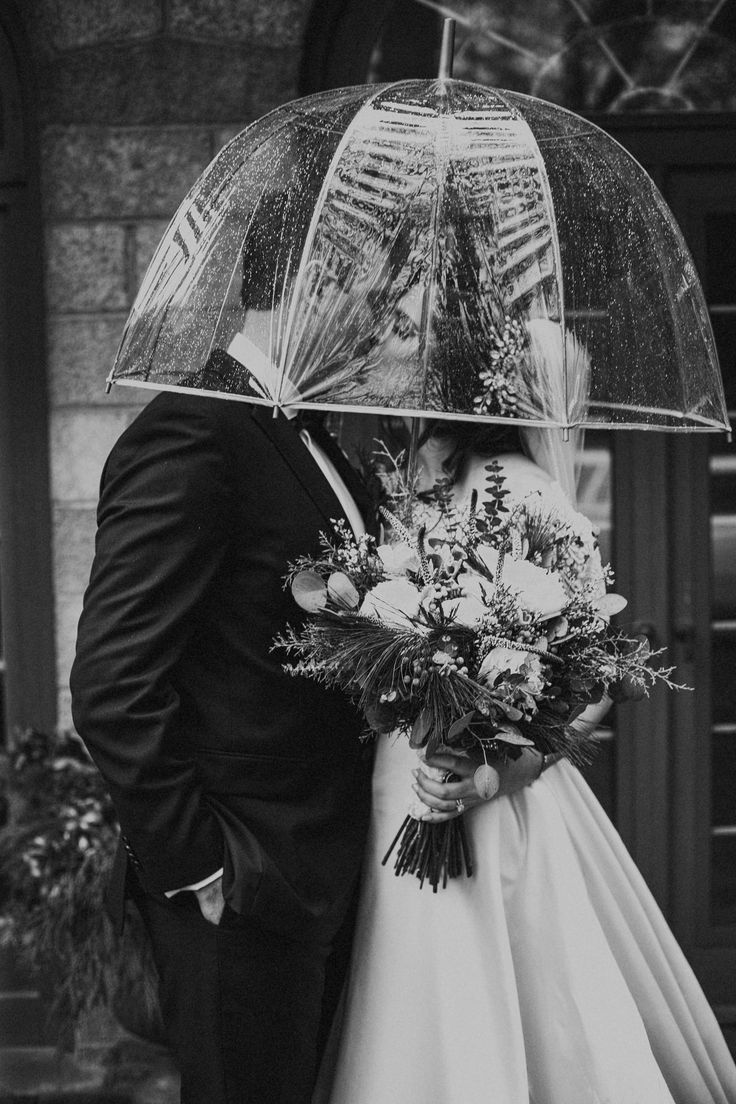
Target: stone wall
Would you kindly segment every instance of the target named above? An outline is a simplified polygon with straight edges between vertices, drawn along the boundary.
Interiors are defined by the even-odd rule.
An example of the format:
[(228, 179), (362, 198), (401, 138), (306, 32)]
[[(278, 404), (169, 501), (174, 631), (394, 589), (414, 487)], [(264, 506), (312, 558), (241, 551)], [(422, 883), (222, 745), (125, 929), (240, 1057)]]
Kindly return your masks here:
[(266, 111), (296, 96), (302, 41), (312, 0), (63, 0), (34, 0), (22, 7), (36, 68), (40, 133), (47, 308), (45, 321), (48, 357), (59, 725), (69, 725), (68, 676), (82, 596), (91, 563), (98, 482), (105, 457), (148, 393), (117, 387), (106, 397), (103, 386), (129, 309), (156, 244), (184, 194), (216, 152), (235, 133)]

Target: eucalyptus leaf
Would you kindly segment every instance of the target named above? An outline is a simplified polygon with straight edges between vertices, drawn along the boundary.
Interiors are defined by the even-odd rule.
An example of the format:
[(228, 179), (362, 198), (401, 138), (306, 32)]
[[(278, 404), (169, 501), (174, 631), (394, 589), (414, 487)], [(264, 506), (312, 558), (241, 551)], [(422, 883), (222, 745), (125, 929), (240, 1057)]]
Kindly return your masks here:
[(387, 733), (392, 731), (396, 725), (396, 715), (395, 711), (390, 704), (378, 702), (368, 703), (364, 709), (364, 714), (367, 722), (370, 728), (378, 733)]
[(603, 616), (610, 617), (614, 616), (619, 613), (627, 606), (628, 602), (623, 596), (613, 593), (608, 593), (603, 595), (595, 601), (595, 607)]
[(506, 716), (511, 721), (516, 721), (522, 719), (523, 713), (518, 708), (495, 698), (494, 703)]
[(333, 572), (327, 580), (327, 591), (329, 595), (337, 605), (349, 610), (357, 608), (361, 599), (356, 588), (347, 575), (341, 572)]
[(516, 746), (533, 746), (533, 741), (524, 736), (516, 726), (510, 724), (506, 725), (501, 725), (494, 734), (496, 739), (502, 742)]
[(498, 771), (494, 769), (491, 765), (484, 763), (479, 766), (475, 771), (473, 777), (473, 783), (476, 791), (482, 799), (488, 800), (496, 794), (500, 787), (500, 777)]
[(420, 712), (413, 724), (410, 740), (410, 746), (414, 748), (419, 748), (425, 745), (428, 736), (433, 726), (433, 715), (430, 707), (425, 707)]
[(476, 711), (471, 711), (458, 718), (449, 728), (447, 734), (447, 740), (451, 745), (453, 740), (467, 730), (476, 718)]
[(327, 587), (320, 575), (312, 571), (301, 571), (292, 581), (291, 588), (294, 599), (300, 607), (308, 612), (316, 612), (325, 608), (327, 601)]

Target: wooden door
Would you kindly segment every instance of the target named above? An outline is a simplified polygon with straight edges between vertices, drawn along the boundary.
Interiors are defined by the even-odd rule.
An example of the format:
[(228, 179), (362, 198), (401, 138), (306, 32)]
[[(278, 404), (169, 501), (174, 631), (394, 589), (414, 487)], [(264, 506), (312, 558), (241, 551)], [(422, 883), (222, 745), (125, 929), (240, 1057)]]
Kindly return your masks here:
[[(634, 594), (638, 616), (650, 622), (691, 691), (671, 694), (636, 709), (636, 719), (623, 722), (619, 791), (625, 794), (619, 827), (657, 896), (727, 1032), (736, 1032), (736, 449), (723, 436), (633, 434), (616, 448), (614, 510), (620, 535), (617, 559), (623, 590)], [(680, 224), (704, 286), (719, 351), (732, 425), (736, 412), (736, 121), (720, 117), (689, 121), (673, 119), (655, 129), (650, 121), (607, 126), (651, 172)]]
[[(671, 512), (679, 554), (673, 557), (672, 612), (679, 662), (692, 673), (695, 691), (673, 716), (673, 796), (680, 813), (673, 823), (672, 886), (673, 919), (715, 1001), (732, 1006), (731, 1013), (736, 1020), (736, 449), (723, 440), (673, 442), (672, 472), (679, 494)], [(706, 290), (720, 355), (731, 418), (736, 417), (736, 261), (734, 257), (736, 226), (736, 165), (732, 168), (673, 168), (666, 179), (669, 198), (691, 247)], [(686, 866), (676, 858), (685, 848), (691, 859)]]

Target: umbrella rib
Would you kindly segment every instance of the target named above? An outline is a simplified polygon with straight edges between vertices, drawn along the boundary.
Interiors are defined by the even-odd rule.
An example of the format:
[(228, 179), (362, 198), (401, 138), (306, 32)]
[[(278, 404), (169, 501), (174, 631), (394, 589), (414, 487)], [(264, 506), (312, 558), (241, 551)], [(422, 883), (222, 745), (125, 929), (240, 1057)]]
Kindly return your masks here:
[(328, 193), (344, 150), (351, 139), (357, 119), (371, 110), (375, 101), (385, 91), (385, 87), (377, 87), (376, 92), (363, 103), (347, 126), (336, 148), (324, 178), (312, 215), (301, 255), (285, 329), (283, 344), (284, 354), (283, 362), (284, 366), (279, 387), (279, 393), (276, 398), (277, 406), (280, 402), (283, 379), (291, 368), (288, 359), (291, 354), (291, 336), (295, 321), (296, 311), (299, 305), (310, 252), (314, 242), (316, 231)]
[(499, 97), (511, 114), (521, 125), (528, 134), (529, 149), (534, 152), (534, 161), (539, 178), (549, 229), (553, 260), (552, 273), (557, 293), (559, 320), (562, 342), (562, 359), (565, 418), (566, 422), (565, 429), (573, 428), (569, 424), (570, 416), (568, 371), (564, 324), (565, 312), (565, 303), (562, 262), (552, 193), (544, 159), (534, 134), (526, 119), (515, 109), (513, 105), (502, 93), (498, 92)]
[[(513, 422), (518, 425), (542, 428), (572, 429), (587, 426), (615, 430), (636, 429), (655, 431), (688, 432), (698, 431), (700, 426), (702, 432), (729, 432), (729, 427), (713, 418), (691, 413), (687, 414), (655, 408), (646, 408), (625, 404), (609, 404), (596, 401), (595, 406), (632, 410), (638, 413), (650, 411), (655, 414), (673, 416), (679, 421), (693, 420), (697, 425), (665, 426), (640, 422), (607, 422), (586, 418), (566, 425), (538, 419), (516, 418)], [(385, 414), (385, 406), (368, 406), (361, 404), (290, 401), (289, 408), (296, 410), (322, 409), (327, 411), (364, 414), (368, 413)], [(508, 424), (508, 417), (484, 416), (434, 411), (432, 417), (485, 424), (489, 423)], [(208, 390), (207, 394), (213, 398), (272, 407), (273, 401), (254, 395)], [(163, 388), (159, 382), (144, 381), (136, 378), (116, 377), (112, 382), (117, 386), (122, 386), (159, 391)], [(426, 416), (428, 411), (402, 407), (391, 410), (393, 414), (415, 417)], [(184, 385), (167, 384), (164, 389), (171, 392), (192, 395), (192, 388)]]
[(685, 411), (660, 407), (644, 406), (640, 404), (616, 402), (592, 399), (589, 406), (610, 410), (623, 410), (655, 415), (662, 415), (680, 420), (689, 418), (705, 424), (714, 424), (715, 420), (691, 411)]
[[(420, 338), (421, 386), (421, 406), (426, 406), (426, 390), (430, 341), (429, 328), (431, 324), (433, 309), (437, 291), (435, 274), (439, 245), (439, 228), (440, 212), (445, 193), (446, 175), (446, 162), (440, 174), (439, 142), (440, 134), (442, 134), (444, 117), (440, 115), (438, 122), (438, 132), (434, 141), (434, 152), (437, 169), (437, 187), (434, 200), (431, 222), (431, 247), (428, 270), (429, 284), (423, 297), (419, 330)], [(445, 123), (444, 130), (448, 130)]]

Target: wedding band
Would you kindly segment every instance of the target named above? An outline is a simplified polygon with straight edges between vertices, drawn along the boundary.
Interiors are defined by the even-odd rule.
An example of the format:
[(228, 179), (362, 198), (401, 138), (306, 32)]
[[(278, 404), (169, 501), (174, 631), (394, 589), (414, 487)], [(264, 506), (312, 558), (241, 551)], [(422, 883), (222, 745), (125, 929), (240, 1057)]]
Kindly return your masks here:
[(465, 810), (465, 806), (464, 802), (461, 798), (457, 798), (455, 802), (458, 812), (462, 814)]

